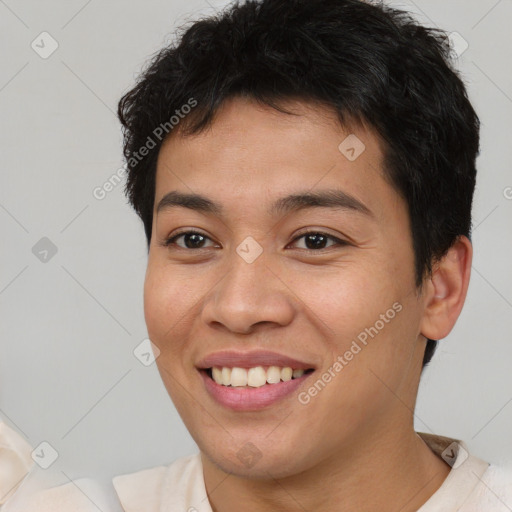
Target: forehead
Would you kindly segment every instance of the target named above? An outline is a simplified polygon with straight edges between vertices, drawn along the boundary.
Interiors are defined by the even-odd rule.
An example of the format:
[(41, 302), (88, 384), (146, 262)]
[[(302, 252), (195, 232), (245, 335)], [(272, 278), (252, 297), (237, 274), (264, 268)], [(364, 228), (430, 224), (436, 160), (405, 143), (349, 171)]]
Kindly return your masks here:
[[(211, 126), (198, 134), (183, 136), (178, 130), (165, 140), (158, 156), (156, 181), (155, 210), (163, 197), (171, 190), (207, 195), (212, 198), (229, 198), (233, 201), (254, 201), (258, 198), (280, 197), (295, 190), (300, 191), (338, 188), (357, 199), (370, 209), (387, 200), (393, 201), (396, 194), (383, 177), (382, 165), (383, 157), (381, 141), (372, 131), (361, 125), (341, 126), (336, 113), (323, 106), (300, 102), (289, 102), (284, 105), (291, 115), (247, 99), (234, 98), (225, 102), (218, 111)], [(384, 189), (384, 197), (378, 197), (379, 188)]]

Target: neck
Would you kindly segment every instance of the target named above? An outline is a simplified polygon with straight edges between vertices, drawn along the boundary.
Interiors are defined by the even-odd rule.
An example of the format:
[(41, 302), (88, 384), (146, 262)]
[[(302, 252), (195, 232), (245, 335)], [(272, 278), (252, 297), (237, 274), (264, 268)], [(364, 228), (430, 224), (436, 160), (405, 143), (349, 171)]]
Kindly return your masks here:
[(318, 464), (291, 476), (278, 479), (272, 478), (269, 471), (269, 479), (251, 479), (224, 472), (202, 453), (203, 470), (206, 489), (213, 512), (234, 512), (243, 509), (260, 512), (277, 509), (284, 512), (294, 512), (298, 509), (311, 510), (318, 512), (345, 512), (357, 510), (378, 510), (382, 512), (415, 512), (430, 498), (441, 485), (449, 473), (450, 467), (434, 454), (410, 426), (406, 433), (395, 430), (365, 438), (350, 443), (350, 449), (330, 455)]

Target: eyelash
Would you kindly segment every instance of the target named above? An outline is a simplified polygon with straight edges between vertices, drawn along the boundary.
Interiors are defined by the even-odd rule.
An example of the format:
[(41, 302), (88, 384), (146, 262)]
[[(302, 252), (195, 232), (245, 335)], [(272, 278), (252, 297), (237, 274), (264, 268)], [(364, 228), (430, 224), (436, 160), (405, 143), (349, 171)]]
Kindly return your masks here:
[[(295, 238), (292, 242), (293, 243), (300, 239), (312, 234), (319, 235), (323, 236), (336, 242), (335, 246), (336, 245), (341, 246), (345, 246), (350, 245), (349, 243), (336, 237), (320, 231), (313, 230), (302, 233)], [(172, 245), (176, 245), (175, 240), (184, 235), (197, 234), (207, 239), (211, 240), (208, 236), (200, 232), (190, 230), (192, 231), (184, 231), (174, 235), (164, 240), (162, 245), (166, 247), (170, 247)], [(316, 250), (314, 249), (301, 249), (310, 252), (321, 252), (329, 249), (334, 246), (329, 247)], [(176, 248), (191, 251), (199, 251), (206, 248), (191, 249), (178, 246)]]

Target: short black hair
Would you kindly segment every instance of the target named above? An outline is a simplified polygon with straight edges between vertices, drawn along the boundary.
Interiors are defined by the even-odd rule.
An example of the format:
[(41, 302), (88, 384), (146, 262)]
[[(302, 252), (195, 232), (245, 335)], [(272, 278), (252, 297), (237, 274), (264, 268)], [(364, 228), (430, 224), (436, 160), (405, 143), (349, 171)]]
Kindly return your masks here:
[[(123, 152), (127, 162), (126, 196), (143, 222), (149, 250), (151, 237), (155, 191), (156, 162), (162, 142), (175, 125), (182, 134), (195, 134), (210, 126), (220, 105), (228, 98), (243, 96), (285, 112), (282, 106), (286, 100), (296, 99), (324, 104), (336, 112), (342, 125), (354, 122), (366, 124), (384, 140), (384, 169), (386, 177), (407, 203), (411, 224), (417, 288), (421, 286), (436, 260), (443, 257), (461, 234), (471, 238), (471, 210), (476, 178), (475, 162), (479, 149), (479, 120), (468, 98), (464, 84), (453, 66), (449, 36), (442, 30), (421, 26), (406, 12), (383, 5), (355, 0), (249, 0), (231, 4), (224, 11), (183, 28), (179, 38), (155, 54), (141, 73), (135, 86), (120, 99), (117, 112), (123, 128)], [(429, 362), (436, 348), (437, 340), (428, 340), (423, 360), (423, 368)]]

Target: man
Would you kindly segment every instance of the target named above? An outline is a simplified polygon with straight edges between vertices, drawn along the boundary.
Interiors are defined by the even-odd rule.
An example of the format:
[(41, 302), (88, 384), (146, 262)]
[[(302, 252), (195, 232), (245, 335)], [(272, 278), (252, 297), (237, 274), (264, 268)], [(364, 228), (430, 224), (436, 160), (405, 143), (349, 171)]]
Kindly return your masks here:
[[(145, 225), (149, 254), (144, 293), (147, 331), (159, 354), (157, 364), (165, 386), (201, 453), (162, 468), (113, 479), (123, 504), (135, 503), (220, 512), (237, 511), (241, 502), (247, 510), (457, 510), (476, 506), (489, 467), (455, 440), (413, 431), (413, 413), (421, 372), (434, 353), (436, 342), (450, 333), (465, 301), (471, 269), (471, 210), (479, 142), (479, 122), (457, 73), (451, 68), (446, 34), (418, 26), (406, 13), (354, 0), (264, 1), (233, 6), (219, 16), (194, 23), (175, 46), (163, 49), (118, 106), (124, 130), (128, 198)], [(498, 500), (487, 511), (503, 506)]]
[(433, 511), (506, 510), (512, 507), (510, 475), (469, 454), (465, 444), (454, 439), (414, 431), (413, 415), (421, 372), (433, 355), (437, 341), (449, 335), (464, 305), (472, 266), (471, 209), (479, 144), (479, 121), (467, 97), (464, 85), (449, 63), (449, 49), (445, 34), (419, 26), (406, 13), (355, 0), (266, 0), (233, 6), (220, 15), (194, 23), (174, 46), (162, 50), (119, 104), (128, 174), (125, 193), (143, 222), (148, 244), (148, 262), (144, 292), (145, 317), (161, 379), (201, 453), (162, 466), (114, 478), (113, 483), (124, 510), (205, 512), (326, 510)]

